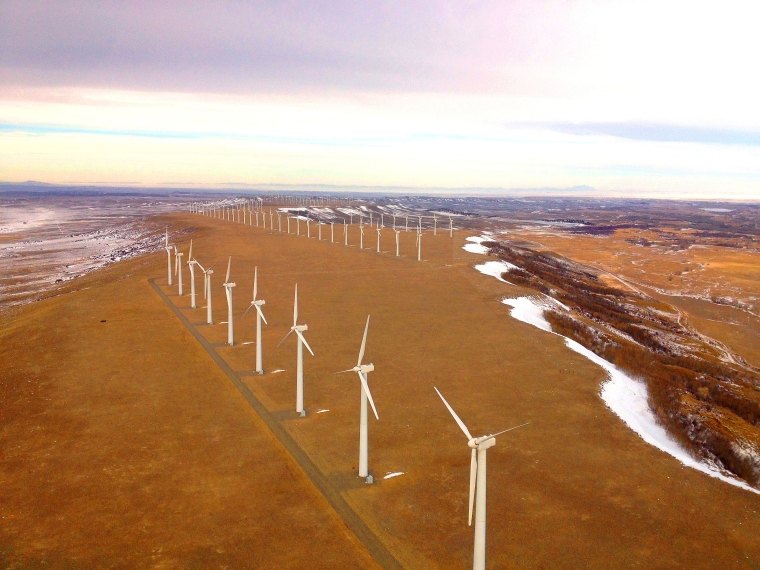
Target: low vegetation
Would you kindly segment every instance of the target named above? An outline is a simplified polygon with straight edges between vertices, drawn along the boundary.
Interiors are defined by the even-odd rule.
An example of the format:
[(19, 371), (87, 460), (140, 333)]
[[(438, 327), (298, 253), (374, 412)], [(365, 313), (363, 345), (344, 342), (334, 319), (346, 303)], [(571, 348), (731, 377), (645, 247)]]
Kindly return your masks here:
[(696, 456), (712, 461), (755, 486), (760, 486), (760, 374), (735, 355), (730, 355), (688, 327), (683, 317), (671, 307), (636, 292), (612, 287), (602, 282), (595, 270), (549, 252), (538, 252), (524, 246), (489, 242), (484, 244), (502, 259), (519, 267), (504, 274), (505, 279), (515, 284), (531, 287), (562, 302), (571, 311), (549, 310), (545, 315), (555, 331), (577, 341), (600, 356), (647, 382), (651, 407), (665, 428)]

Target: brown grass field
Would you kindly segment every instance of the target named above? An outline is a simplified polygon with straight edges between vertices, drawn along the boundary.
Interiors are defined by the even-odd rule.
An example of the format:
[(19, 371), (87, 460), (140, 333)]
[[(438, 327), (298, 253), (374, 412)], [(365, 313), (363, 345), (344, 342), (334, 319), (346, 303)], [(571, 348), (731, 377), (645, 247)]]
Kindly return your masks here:
[[(663, 246), (645, 247), (633, 245), (627, 240), (645, 238), (657, 243), (660, 232), (634, 229), (617, 230), (609, 236), (570, 235), (552, 231), (518, 229), (509, 231), (509, 238), (523, 239), (582, 263), (591, 265), (621, 277), (647, 294), (683, 311), (690, 325), (702, 333), (724, 343), (753, 366), (760, 367), (760, 319), (756, 315), (760, 314), (760, 253), (754, 251), (709, 245), (678, 250)], [(731, 297), (744, 301), (752, 313), (729, 305), (712, 303), (709, 298)], [(663, 233), (677, 233), (673, 228), (662, 228)]]
[[(471, 269), (485, 258), (461, 250), (465, 234), (424, 234), (424, 263), (411, 259), (414, 233), (402, 234), (402, 258), (392, 257), (393, 233), (385, 230), (382, 256), (374, 253), (374, 231), (364, 244), (373, 250), (357, 251), (358, 228), (350, 228), (352, 248), (187, 214), (155, 218), (156, 229), (187, 230), (180, 244), (185, 253), (192, 235), (195, 257), (205, 265), (214, 264), (214, 326), (205, 326), (205, 309), (189, 310), (189, 277), (185, 272), (186, 296), (166, 286), (166, 252), (123, 262), (71, 282), (54, 296), (16, 311), (0, 331), (0, 561), (7, 567), (287, 567), (372, 568), (372, 557), (202, 347), (148, 283), (153, 278), (239, 376), (397, 560), (407, 568), (457, 568), (471, 565), (472, 533), (466, 522), (469, 448), (432, 388), (438, 386), (475, 434), (493, 432), (529, 420), (530, 426), (500, 437), (488, 460), (488, 565), (493, 568), (532, 567), (757, 568), (760, 564), (760, 497), (691, 470), (641, 440), (605, 407), (598, 394), (604, 371), (567, 349), (561, 340), (510, 318), (499, 298), (519, 291)], [(368, 487), (356, 479), (359, 388), (355, 376), (334, 374), (354, 365), (367, 313), (372, 315), (366, 358), (377, 368), (368, 378), (381, 420), (370, 419), (370, 470), (380, 481)], [(293, 286), (299, 284), (300, 314), (316, 356), (305, 355), (305, 418), (295, 418), (295, 342), (275, 346), (291, 325)], [(253, 376), (253, 318), (239, 318), (249, 303), (254, 265), (259, 266), (259, 289), (270, 325), (264, 328), (264, 376)], [(237, 347), (227, 348), (223, 280), (227, 256), (231, 254)], [(404, 471), (403, 476), (382, 480), (391, 471)]]

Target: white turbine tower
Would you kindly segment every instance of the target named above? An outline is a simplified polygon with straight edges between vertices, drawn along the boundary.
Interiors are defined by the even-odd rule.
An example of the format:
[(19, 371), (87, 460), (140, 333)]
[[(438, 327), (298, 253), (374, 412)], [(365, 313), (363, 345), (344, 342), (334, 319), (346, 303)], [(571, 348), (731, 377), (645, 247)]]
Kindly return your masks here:
[(165, 249), (167, 253), (167, 281), (169, 286), (173, 285), (172, 276), (172, 269), (171, 258), (172, 246), (169, 245), (168, 232), (168, 226), (165, 232)]
[(297, 336), (297, 360), (296, 383), (296, 413), (302, 417), (306, 415), (303, 404), (304, 398), (303, 363), (303, 348), (304, 344), (313, 357), (314, 354), (303, 334), (308, 328), (307, 324), (298, 325), (298, 304), (297, 283), (295, 289), (293, 319), (293, 325), (288, 333), (283, 338), (278, 345), (282, 343), (291, 333), (295, 332)]
[(396, 254), (397, 258), (399, 255), (400, 235), (400, 230), (396, 229), (394, 229), (395, 234)]
[(262, 359), (262, 319), (265, 324), (268, 324), (261, 308), (267, 302), (264, 300), (257, 300), (257, 280), (258, 268), (255, 267), (252, 301), (248, 308), (245, 312), (243, 316), (249, 312), (251, 308), (255, 308), (257, 314), (256, 333), (256, 365), (255, 372), (258, 374), (264, 374)]
[(459, 427), (465, 435), (468, 441), (468, 445), (471, 449), (471, 458), (469, 492), (469, 504), (468, 525), (472, 526), (473, 505), (475, 509), (475, 530), (474, 537), (473, 570), (485, 570), (486, 529), (486, 493), (487, 489), (486, 466), (486, 451), (495, 445), (495, 438), (504, 433), (525, 426), (528, 422), (501, 431), (495, 434), (491, 434), (474, 438), (470, 433), (466, 426), (446, 400), (438, 389), (433, 387)]
[(343, 372), (356, 372), (359, 378), (361, 389), (360, 412), (359, 467), (358, 476), (364, 478), (368, 484), (373, 480), (369, 477), (368, 466), (368, 414), (367, 405), (368, 401), (371, 406), (376, 419), (380, 420), (368, 385), (368, 373), (374, 371), (374, 366), (372, 363), (366, 364), (362, 364), (362, 360), (365, 352), (370, 316), (368, 316), (356, 366)]
[(190, 273), (191, 287), (191, 308), (196, 309), (196, 299), (195, 278), (194, 274), (195, 266), (197, 262), (192, 256), (192, 239), (191, 239), (187, 263), (189, 268)]
[(377, 227), (376, 229), (377, 235), (377, 254), (381, 252), (380, 244), (381, 246), (381, 227)]
[(417, 235), (416, 243), (417, 251), (417, 260), (421, 262), (421, 254), (422, 232), (418, 230)]
[(361, 223), (361, 219), (360, 221), (360, 226), (359, 224), (360, 234), (360, 249), (363, 249), (364, 228), (364, 227)]
[(209, 269), (205, 269), (199, 264), (204, 274), (204, 298), (206, 299), (207, 317), (207, 324), (213, 324), (212, 315), (212, 300), (211, 277), (213, 270), (210, 266)]
[(235, 282), (230, 282), (231, 257), (229, 257), (227, 271), (225, 281), (222, 286), (224, 287), (227, 301), (228, 313), (228, 339), (227, 341), (230, 346), (234, 345), (233, 319), (232, 302), (232, 288), (236, 286)]
[(175, 271), (178, 275), (178, 295), (182, 297), (183, 293), (182, 264), (181, 259), (184, 254), (175, 247)]

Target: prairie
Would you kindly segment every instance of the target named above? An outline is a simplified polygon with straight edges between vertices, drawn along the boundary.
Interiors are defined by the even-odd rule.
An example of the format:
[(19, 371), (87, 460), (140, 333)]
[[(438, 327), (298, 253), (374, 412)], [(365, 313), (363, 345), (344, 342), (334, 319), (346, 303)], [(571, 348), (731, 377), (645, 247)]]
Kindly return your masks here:
[[(187, 272), (184, 297), (166, 285), (166, 255), (163, 251), (117, 264), (67, 284), (55, 297), (18, 309), (0, 335), (3, 385), (0, 475), (2, 489), (0, 547), (5, 565), (77, 565), (323, 567), (368, 567), (370, 555), (150, 284), (152, 278), (238, 376), (404, 568), (450, 568), (470, 565), (472, 535), (466, 524), (469, 448), (432, 388), (437, 385), (476, 435), (492, 432), (529, 420), (531, 425), (499, 438), (488, 458), (488, 564), (492, 567), (756, 567), (760, 562), (760, 498), (689, 469), (643, 442), (613, 415), (597, 396), (604, 371), (566, 349), (561, 340), (511, 319), (500, 298), (530, 291), (511, 287), (472, 270), (483, 258), (460, 249), (468, 233), (424, 235), (422, 263), (411, 258), (415, 234), (401, 233), (403, 258), (391, 255), (392, 232), (384, 233), (382, 253), (357, 248), (358, 228), (349, 228), (351, 248), (185, 213), (154, 218), (157, 232), (167, 225), (186, 253), (191, 236), (196, 259), (213, 267), (214, 326), (205, 325), (205, 309), (189, 309)], [(378, 481), (369, 487), (356, 478), (359, 388), (355, 376), (335, 374), (354, 365), (366, 316), (371, 315), (366, 359), (377, 367), (368, 378), (381, 420), (370, 419), (370, 470)], [(299, 311), (316, 356), (305, 355), (306, 418), (295, 418), (295, 350), (291, 339), (276, 347), (291, 325), (293, 285), (299, 285)], [(254, 265), (259, 267), (259, 295), (265, 299), (264, 376), (253, 376), (253, 320), (240, 317), (250, 301)], [(228, 256), (232, 256), (236, 347), (226, 347), (226, 313), (221, 285)], [(402, 475), (385, 481), (384, 474), (401, 471)]]

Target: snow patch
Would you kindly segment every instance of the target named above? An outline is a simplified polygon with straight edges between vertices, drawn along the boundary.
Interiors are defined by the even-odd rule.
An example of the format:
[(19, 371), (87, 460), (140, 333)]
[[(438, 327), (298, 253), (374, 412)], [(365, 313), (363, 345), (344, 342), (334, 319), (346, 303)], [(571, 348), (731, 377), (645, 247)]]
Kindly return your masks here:
[(608, 373), (608, 380), (600, 387), (600, 396), (608, 407), (645, 441), (673, 457), (685, 465), (726, 482), (757, 494), (760, 492), (749, 485), (719, 470), (716, 466), (693, 458), (674, 440), (658, 422), (648, 403), (648, 396), (646, 384), (627, 375), (611, 363), (575, 341), (553, 332), (550, 325), (543, 316), (546, 300), (527, 297), (510, 299), (502, 299), (503, 303), (512, 307), (510, 314), (513, 318), (534, 326), (563, 338), (567, 347), (603, 368)]
[(517, 268), (517, 266), (505, 261), (489, 261), (484, 263), (474, 266), (476, 270), (482, 273), (496, 278), (501, 282), (512, 285), (512, 284), (501, 277), (503, 273)]
[(461, 248), (470, 253), (479, 254), (487, 254), (489, 250), (485, 246), (478, 244), (470, 243), (465, 245)]

